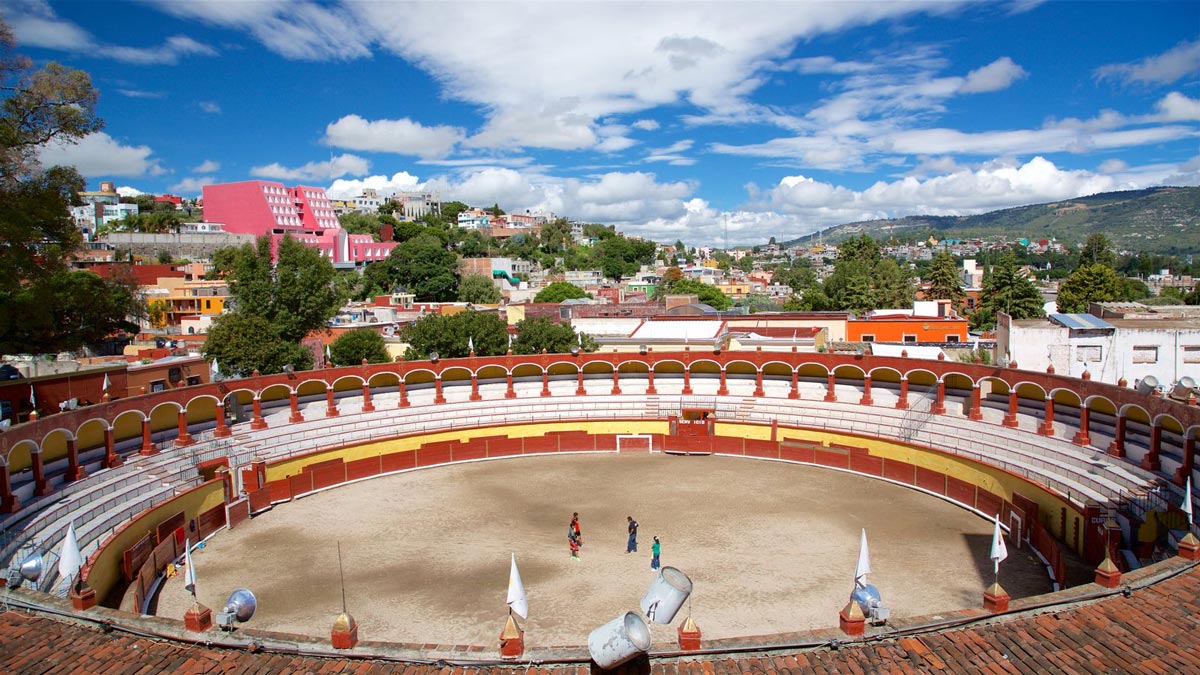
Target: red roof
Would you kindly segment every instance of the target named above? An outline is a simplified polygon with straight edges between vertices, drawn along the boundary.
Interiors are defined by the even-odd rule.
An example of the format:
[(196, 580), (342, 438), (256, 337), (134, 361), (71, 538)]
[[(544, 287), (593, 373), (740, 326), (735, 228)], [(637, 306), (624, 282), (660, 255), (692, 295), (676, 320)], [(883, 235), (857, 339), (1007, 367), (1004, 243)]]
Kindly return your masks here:
[(113, 263), (111, 264), (101, 264), (90, 267), (89, 270), (106, 279), (124, 280), (130, 278), (139, 286), (147, 286), (156, 284), (159, 278), (186, 278), (185, 273), (170, 265), (159, 264), (133, 265), (126, 263)]

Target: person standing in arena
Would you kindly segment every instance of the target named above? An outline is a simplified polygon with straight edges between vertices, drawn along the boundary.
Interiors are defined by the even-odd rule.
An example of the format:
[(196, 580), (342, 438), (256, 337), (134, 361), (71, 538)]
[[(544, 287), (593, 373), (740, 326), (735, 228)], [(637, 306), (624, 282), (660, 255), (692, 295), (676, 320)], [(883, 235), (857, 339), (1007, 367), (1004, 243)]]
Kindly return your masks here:
[(656, 534), (653, 538), (652, 551), (652, 560), (650, 566), (652, 570), (658, 570), (660, 567), (660, 558), (661, 544)]
[(578, 512), (575, 512), (570, 523), (570, 528), (574, 535), (574, 539), (579, 546), (582, 546), (581, 531), (579, 521), (579, 516)]
[(631, 516), (627, 516), (628, 526), (628, 540), (626, 553), (637, 552), (637, 537), (638, 523)]

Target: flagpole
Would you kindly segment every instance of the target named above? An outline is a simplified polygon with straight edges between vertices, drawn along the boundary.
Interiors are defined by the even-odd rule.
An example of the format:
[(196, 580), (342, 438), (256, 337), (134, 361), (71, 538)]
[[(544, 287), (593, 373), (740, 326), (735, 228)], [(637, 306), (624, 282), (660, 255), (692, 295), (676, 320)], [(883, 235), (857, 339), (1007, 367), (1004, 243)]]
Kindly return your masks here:
[(344, 615), (346, 612), (346, 605), (344, 581), (344, 575), (342, 563), (342, 558), (340, 548), (340, 539), (337, 542), (337, 547), (339, 567), (339, 578), (341, 587), (342, 605), (342, 611)]

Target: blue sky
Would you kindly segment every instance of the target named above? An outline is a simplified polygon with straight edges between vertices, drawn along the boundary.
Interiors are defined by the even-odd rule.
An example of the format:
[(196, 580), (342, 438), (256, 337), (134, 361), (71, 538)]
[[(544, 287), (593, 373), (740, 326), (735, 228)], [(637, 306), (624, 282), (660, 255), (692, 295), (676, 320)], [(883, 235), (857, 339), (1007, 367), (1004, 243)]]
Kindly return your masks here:
[(22, 54), (87, 70), (101, 93), (99, 109), (107, 128), (75, 146), (47, 148), (42, 161), (75, 164), (94, 186), (102, 178), (139, 191), (197, 196), (203, 184), (260, 178), (327, 187), (334, 196), (351, 196), (363, 188), (436, 190), (443, 198), (519, 211), (540, 209), (662, 241), (713, 244), (737, 245), (787, 239), (825, 226), (869, 218), (924, 214), (967, 214), (1118, 189), (1200, 184), (1200, 2), (955, 2), (943, 1), (600, 3), (167, 0), (86, 1), (0, 0), (0, 13), (15, 31)]

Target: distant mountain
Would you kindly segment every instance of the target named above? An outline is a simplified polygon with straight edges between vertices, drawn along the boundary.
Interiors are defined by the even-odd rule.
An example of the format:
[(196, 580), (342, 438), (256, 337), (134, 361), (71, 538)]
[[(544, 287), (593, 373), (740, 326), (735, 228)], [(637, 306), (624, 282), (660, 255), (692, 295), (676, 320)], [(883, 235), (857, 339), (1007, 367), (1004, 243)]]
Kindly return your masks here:
[[(1102, 233), (1112, 241), (1118, 250), (1140, 251), (1173, 255), (1200, 253), (1200, 187), (1160, 187), (1141, 190), (1103, 193), (1059, 202), (1018, 207), (969, 216), (911, 216), (897, 219), (865, 221), (841, 225), (824, 231), (822, 237), (826, 242), (833, 243), (866, 233), (880, 241), (894, 238), (915, 239), (986, 239), (1001, 238), (1056, 239), (1065, 243), (1083, 242), (1091, 233)], [(792, 245), (813, 240), (813, 235), (786, 243)]]

